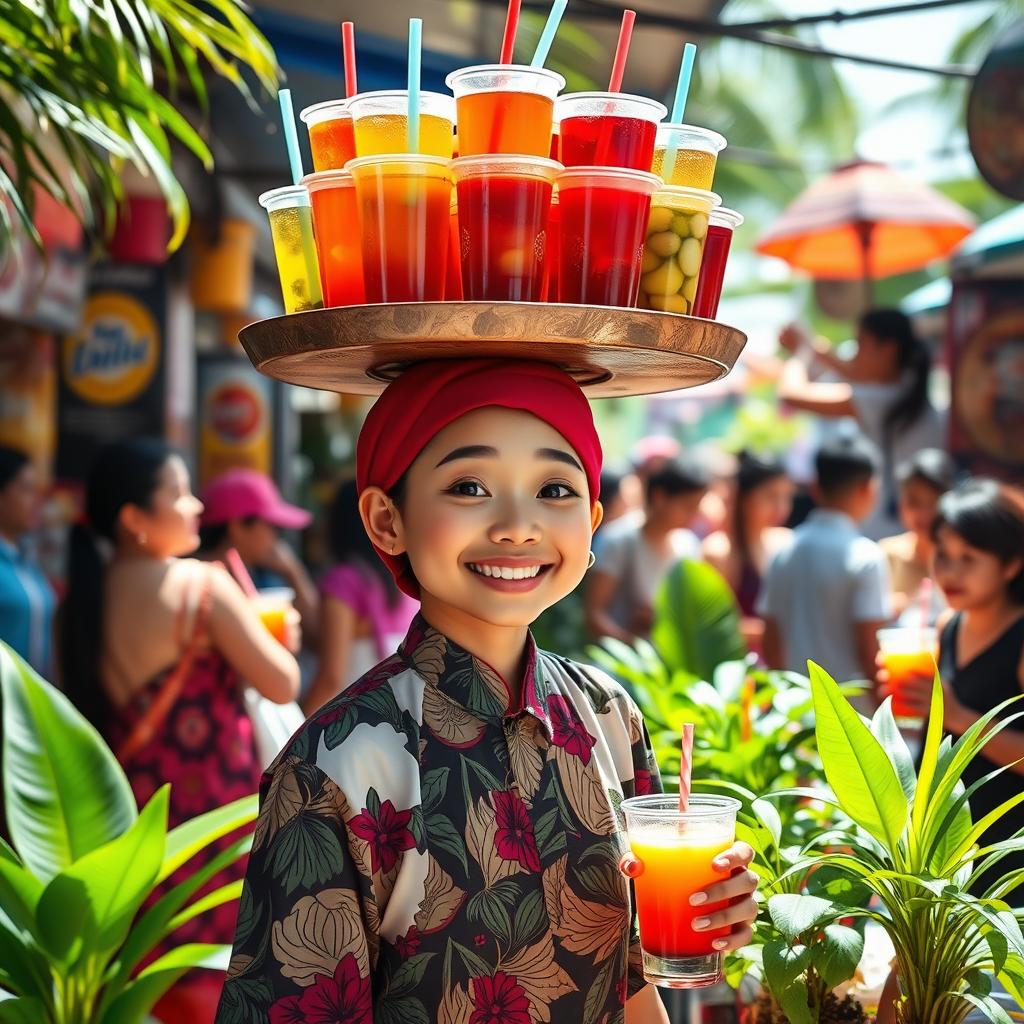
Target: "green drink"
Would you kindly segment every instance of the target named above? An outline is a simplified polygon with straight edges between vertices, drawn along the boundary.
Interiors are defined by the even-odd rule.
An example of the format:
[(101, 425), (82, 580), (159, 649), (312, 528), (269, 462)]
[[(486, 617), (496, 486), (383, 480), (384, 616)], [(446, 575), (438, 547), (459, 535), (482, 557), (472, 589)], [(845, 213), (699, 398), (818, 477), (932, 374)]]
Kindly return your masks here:
[(260, 203), (267, 209), (286, 314), (322, 308), (323, 302), (309, 196), (305, 187), (290, 186), (273, 190), (260, 196)]

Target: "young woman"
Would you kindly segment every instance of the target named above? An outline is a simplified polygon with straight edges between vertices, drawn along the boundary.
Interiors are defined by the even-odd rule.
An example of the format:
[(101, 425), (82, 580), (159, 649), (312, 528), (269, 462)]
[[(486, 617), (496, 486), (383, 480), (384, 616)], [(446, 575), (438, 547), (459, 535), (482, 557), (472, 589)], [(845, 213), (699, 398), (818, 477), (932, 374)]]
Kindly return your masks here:
[[(217, 1020), (366, 1024), (374, 1020), (413, 1020), (473, 1024), (527, 1024), (531, 1021), (623, 1020), (636, 1024), (666, 1021), (659, 997), (642, 978), (627, 883), (616, 868), (626, 848), (618, 801), (660, 785), (641, 714), (619, 685), (594, 670), (535, 649), (528, 627), (540, 612), (576, 588), (587, 569), (591, 537), (602, 516), (598, 493), (601, 453), (588, 402), (572, 379), (550, 366), (515, 361), (474, 359), (415, 365), (390, 386), (368, 416), (357, 449), (360, 508), (367, 532), (403, 591), (420, 599), (422, 611), (398, 652), (320, 709), (294, 738), (267, 778), (240, 914), (240, 928)], [(750, 847), (737, 843), (714, 862), (726, 878), (692, 900), (709, 908), (699, 927), (732, 927), (715, 946), (734, 949), (748, 941), (755, 911)]]
[(399, 589), (388, 569), (378, 557), (360, 519), (357, 487), (353, 480), (340, 485), (330, 511), (329, 534), (336, 566), (321, 581), (321, 643), (318, 671), (303, 702), (308, 713), (315, 712), (334, 696), (394, 652), (407, 631), (418, 609), (417, 603)]
[[(779, 385), (779, 399), (794, 409), (809, 411), (827, 419), (853, 418), (882, 454), (882, 485), (876, 509), (862, 527), (865, 534), (875, 540), (898, 531), (895, 468), (923, 448), (940, 447), (943, 439), (942, 419), (928, 397), (931, 357), (926, 344), (918, 338), (908, 317), (896, 309), (875, 309), (863, 315), (858, 325), (856, 354), (850, 359), (840, 359), (825, 343), (817, 344), (799, 327), (786, 328), (779, 341), (798, 357), (786, 361)], [(823, 369), (833, 380), (810, 380), (810, 369)]]
[[(987, 711), (1024, 692), (1024, 497), (990, 480), (976, 478), (941, 497), (933, 527), (935, 578), (951, 608), (941, 625), (938, 666), (944, 690), (944, 727), (955, 736), (961, 735)], [(966, 769), (962, 779), (967, 788), (1001, 766), (1013, 766), (978, 790), (969, 802), (975, 822), (1021, 791), (1024, 768), (1024, 726), (1019, 722), (1002, 731)], [(1018, 807), (1002, 815), (981, 840), (985, 846), (1010, 838), (1024, 827), (1024, 808)], [(901, 686), (901, 700), (923, 716), (929, 712), (931, 680), (921, 679)], [(996, 874), (1002, 876), (1024, 868), (1024, 857), (1015, 855), (1002, 860)], [(1005, 897), (1013, 906), (1024, 907), (1024, 885)], [(985, 890), (996, 878), (982, 877), (978, 889)]]
[[(293, 700), (298, 688), (298, 666), (293, 656), (268, 634), (238, 586), (223, 569), (184, 557), (198, 548), (198, 519), (203, 506), (192, 493), (184, 461), (159, 441), (133, 440), (108, 446), (100, 454), (88, 480), (85, 506), (90, 527), (75, 527), (71, 541), (68, 596), (62, 611), (62, 680), (68, 695), (106, 736), (123, 764), (140, 807), (165, 783), (171, 783), (169, 821), (170, 827), (258, 790), (261, 772), (240, 688), (242, 678), (273, 701)], [(216, 983), (202, 971), (158, 1007), (157, 1016), (166, 1024), (211, 1022), (217, 998)], [(194, 919), (175, 931), (174, 942), (230, 942), (236, 916), (236, 907), (229, 902)], [(218, 873), (209, 884), (210, 889), (238, 880), (240, 866)], [(208, 861), (236, 838), (228, 835), (204, 855)]]

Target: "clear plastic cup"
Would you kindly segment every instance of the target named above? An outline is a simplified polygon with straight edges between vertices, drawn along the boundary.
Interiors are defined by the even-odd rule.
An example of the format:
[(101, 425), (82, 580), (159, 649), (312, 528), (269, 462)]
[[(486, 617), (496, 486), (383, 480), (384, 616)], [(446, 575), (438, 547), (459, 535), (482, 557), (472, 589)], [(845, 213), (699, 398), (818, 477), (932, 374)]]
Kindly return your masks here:
[(444, 299), (449, 240), (452, 181), (449, 160), (433, 156), (399, 154), (357, 158), (346, 166), (354, 177), (358, 201), (364, 275), (367, 303), (382, 303), (440, 301)]
[(295, 590), (285, 587), (275, 587), (261, 590), (251, 597), (251, 601), (263, 625), (282, 646), (288, 647), (288, 616), (294, 606)]
[(677, 794), (634, 797), (622, 802), (630, 848), (643, 865), (643, 871), (633, 879), (645, 979), (661, 987), (682, 989), (699, 988), (717, 984), (722, 978), (723, 953), (713, 950), (712, 941), (729, 933), (729, 928), (697, 932), (693, 927), (693, 920), (723, 908), (726, 903), (690, 906), (690, 896), (729, 876), (729, 871), (719, 872), (712, 867), (713, 859), (733, 844), (739, 801), (729, 797), (692, 794), (686, 812), (679, 811)]
[(463, 294), (467, 301), (541, 301), (543, 297), (548, 246), (547, 242), (553, 183), (563, 169), (561, 164), (543, 157), (497, 155), (464, 157), (452, 162), (458, 200)]
[(681, 187), (666, 187), (653, 194), (643, 249), (642, 270), (639, 292), (639, 305), (643, 308), (681, 314), (691, 314), (696, 293), (711, 212), (721, 201), (719, 196), (706, 190)]
[(882, 663), (889, 675), (889, 683), (892, 693), (892, 708), (897, 724), (906, 728), (920, 728), (923, 724), (923, 719), (905, 704), (901, 689), (911, 679), (932, 678), (936, 671), (937, 635), (935, 628), (929, 626), (883, 628), (876, 632)]
[(639, 287), (641, 255), (651, 196), (663, 183), (655, 175), (630, 169), (609, 168), (566, 168), (558, 177), (559, 211), (559, 259), (558, 292), (560, 302), (626, 307), (635, 307)]
[(721, 296), (728, 257), (735, 228), (741, 225), (744, 219), (742, 215), (731, 209), (720, 207), (711, 211), (695, 298), (691, 315), (712, 319), (716, 317)]
[(286, 314), (323, 308), (319, 268), (312, 222), (310, 198), (305, 186), (299, 185), (279, 188), (263, 193), (259, 198), (260, 204), (267, 210)]
[(647, 171), (653, 162), (657, 125), (667, 114), (666, 106), (648, 98), (622, 93), (586, 92), (561, 96), (556, 101), (554, 115), (560, 135), (560, 160), (567, 166), (608, 166), (623, 167)]
[[(407, 153), (408, 95), (407, 90), (390, 90), (359, 94), (347, 102), (353, 121), (357, 157)], [(420, 123), (419, 154), (450, 159), (453, 154), (455, 105), (450, 96), (429, 92), (420, 92)]]
[(562, 76), (546, 69), (519, 65), (481, 65), (461, 69), (447, 75), (446, 82), (456, 100), (460, 156), (512, 154), (548, 157), (550, 152), (555, 97), (566, 84)]
[(329, 170), (306, 175), (301, 182), (310, 193), (314, 231), (324, 302), (327, 307), (356, 305), (365, 302), (361, 246), (358, 228), (358, 206), (353, 176), (349, 172), (342, 170)]
[(464, 297), (462, 286), (461, 255), (461, 244), (459, 228), (457, 196), (453, 190), (450, 211), (450, 223), (448, 253), (448, 264), (446, 273), (445, 292), (445, 301), (462, 301)]
[(348, 109), (348, 101), (339, 99), (318, 103), (301, 110), (300, 117), (307, 127), (314, 171), (321, 171), (344, 168), (345, 164), (356, 156), (352, 116)]
[[(667, 185), (683, 186), (708, 190), (712, 188), (718, 155), (727, 145), (726, 139), (718, 133), (695, 126), (676, 124), (661, 124), (657, 131), (652, 171), (662, 177)], [(666, 155), (673, 146), (676, 156), (666, 165)]]

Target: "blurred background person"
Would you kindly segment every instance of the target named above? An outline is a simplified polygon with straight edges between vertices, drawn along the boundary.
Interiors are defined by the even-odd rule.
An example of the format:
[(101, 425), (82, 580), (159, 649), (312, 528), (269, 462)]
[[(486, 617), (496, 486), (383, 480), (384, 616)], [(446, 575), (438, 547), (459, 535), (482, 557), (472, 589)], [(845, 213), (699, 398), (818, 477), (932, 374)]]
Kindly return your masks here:
[[(881, 454), (881, 485), (876, 505), (860, 527), (866, 536), (876, 539), (898, 533), (896, 468), (920, 449), (942, 447), (944, 432), (943, 419), (929, 398), (931, 359), (927, 345), (918, 338), (908, 317), (896, 309), (875, 309), (863, 315), (858, 325), (856, 354), (850, 359), (839, 358), (826, 344), (814, 341), (804, 329), (793, 324), (780, 334), (780, 344), (797, 357), (786, 360), (779, 383), (779, 399), (791, 407), (834, 420), (852, 418)], [(811, 380), (810, 368), (822, 369), (831, 380)], [(822, 431), (822, 440), (830, 438), (830, 431)]]
[(26, 454), (15, 449), (0, 445), (0, 637), (46, 679), (53, 680), (53, 628), (55, 596), (48, 580), (25, 548), (25, 538), (38, 524), (41, 490), (37, 471)]
[(764, 576), (772, 557), (782, 548), (792, 542), (792, 532), (784, 526), (791, 514), (795, 488), (778, 456), (742, 451), (738, 457), (726, 527), (708, 536), (702, 544), (704, 559), (718, 570), (733, 590), (743, 618), (743, 632), (748, 645), (759, 651), (764, 628), (756, 610)]
[[(275, 703), (295, 699), (299, 671), (294, 656), (270, 636), (235, 582), (222, 568), (184, 557), (197, 550), (201, 502), (193, 495), (184, 461), (161, 441), (136, 439), (103, 448), (88, 478), (85, 507), (90, 527), (75, 526), (70, 542), (67, 597), (61, 611), (60, 651), (63, 685), (69, 697), (106, 737), (124, 767), (140, 807), (165, 783), (171, 783), (169, 818), (170, 827), (257, 791), (261, 772), (241, 692), (242, 678)], [(168, 1023), (201, 1024), (212, 1021), (222, 979), (208, 972), (198, 972), (174, 990), (156, 1016)], [(229, 902), (189, 921), (174, 933), (173, 942), (231, 942), (238, 907)], [(243, 877), (242, 863), (212, 877), (206, 889), (213, 889)], [(225, 836), (201, 855), (204, 863), (231, 844), (235, 836)]]
[(329, 514), (329, 534), (335, 567), (321, 580), (321, 647), (318, 671), (303, 701), (307, 715), (314, 712), (380, 662), (395, 653), (419, 607), (419, 603), (402, 592), (395, 583), (391, 573), (373, 548), (358, 512), (358, 492), (354, 480), (340, 484)]
[(607, 467), (602, 470), (600, 480), (602, 505), (604, 509), (604, 515), (597, 532), (608, 528), (611, 524), (619, 521), (630, 509), (624, 485), (632, 475), (631, 471)]
[(953, 487), (956, 481), (956, 466), (952, 458), (939, 448), (923, 449), (896, 468), (899, 516), (905, 532), (882, 539), (880, 545), (888, 561), (893, 597), (893, 611), (902, 625), (934, 625), (945, 605), (940, 590), (931, 583), (931, 561), (933, 553), (932, 527), (936, 516), (940, 498)]

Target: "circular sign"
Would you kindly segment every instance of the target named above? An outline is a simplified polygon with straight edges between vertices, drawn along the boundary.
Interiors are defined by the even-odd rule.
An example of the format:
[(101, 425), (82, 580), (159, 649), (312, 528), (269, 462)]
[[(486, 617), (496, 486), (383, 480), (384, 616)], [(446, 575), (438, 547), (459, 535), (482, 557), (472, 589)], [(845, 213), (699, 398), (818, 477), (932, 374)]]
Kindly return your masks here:
[(120, 405), (131, 401), (143, 393), (151, 381), (158, 365), (160, 352), (159, 328), (151, 313), (138, 301), (123, 293), (101, 292), (90, 297), (85, 305), (81, 330), (65, 339), (62, 364), (65, 382), (74, 393), (87, 402), (100, 405)]
[(255, 389), (239, 381), (226, 381), (212, 391), (207, 401), (207, 422), (216, 437), (226, 444), (241, 445), (248, 443), (262, 428), (264, 409), (261, 397)]
[(1024, 200), (1024, 20), (1020, 20), (1002, 34), (984, 61), (974, 80), (968, 101), (967, 124), (970, 149), (980, 173), (993, 189), (1010, 198)]

